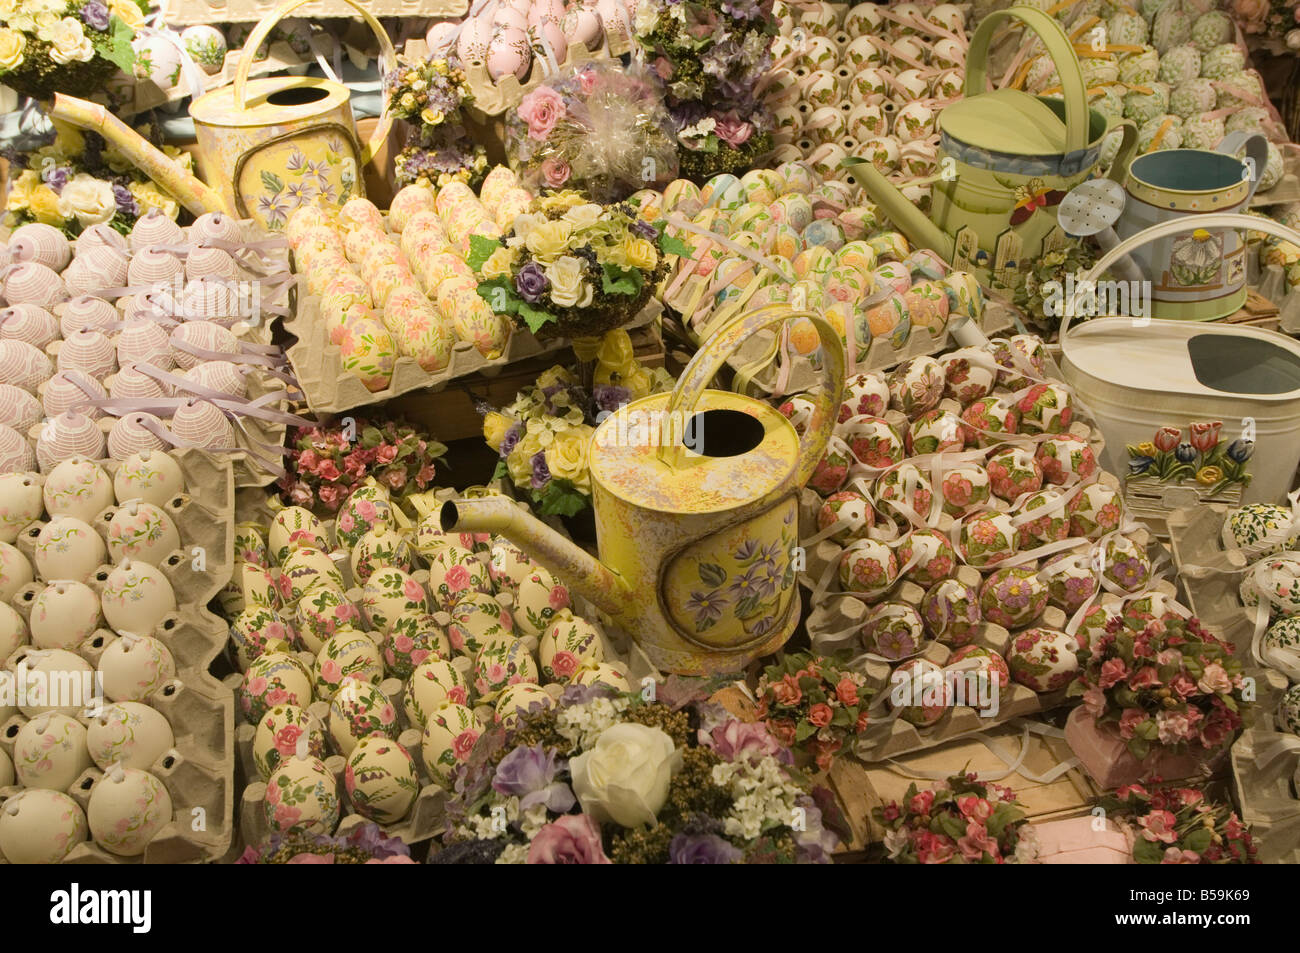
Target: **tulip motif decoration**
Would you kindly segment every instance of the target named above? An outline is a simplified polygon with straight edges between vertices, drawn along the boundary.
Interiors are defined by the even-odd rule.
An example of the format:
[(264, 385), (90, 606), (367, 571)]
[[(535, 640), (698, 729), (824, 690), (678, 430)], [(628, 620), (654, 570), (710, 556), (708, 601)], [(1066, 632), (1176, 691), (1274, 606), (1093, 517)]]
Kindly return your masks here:
[(1185, 430), (1170, 426), (1161, 427), (1149, 442), (1126, 445), (1129, 461), (1128, 479), (1146, 478), (1165, 483), (1195, 482), (1202, 489), (1205, 496), (1213, 496), (1232, 484), (1247, 486), (1252, 478), (1246, 467), (1255, 450), (1255, 441), (1244, 436), (1227, 443), (1221, 440), (1222, 421), (1191, 423)]

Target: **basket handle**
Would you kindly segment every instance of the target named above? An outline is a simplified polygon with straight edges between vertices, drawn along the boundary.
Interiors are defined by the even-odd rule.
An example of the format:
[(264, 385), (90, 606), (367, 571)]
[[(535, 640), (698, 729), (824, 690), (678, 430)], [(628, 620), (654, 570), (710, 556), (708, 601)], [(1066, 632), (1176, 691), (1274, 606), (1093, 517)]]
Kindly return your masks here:
[[(247, 84), (257, 51), (269, 36), (272, 29), (284, 18), (298, 8), (316, 0), (287, 0), (261, 19), (247, 39), (241, 54), (233, 84), (233, 102), (240, 110), (248, 108)], [(379, 62), (381, 77), (396, 68), (396, 52), (386, 31), (376, 18), (355, 0), (345, 0), (371, 29), (380, 44)], [(391, 129), (392, 121), (385, 99), (376, 129), (365, 146), (359, 160), (361, 165), (368, 163), (383, 146)]]
[(1041, 39), (1061, 78), (1066, 120), (1066, 150), (1068, 154), (1083, 149), (1088, 143), (1090, 114), (1082, 72), (1071, 42), (1059, 22), (1043, 11), (1028, 7), (1010, 7), (990, 14), (981, 21), (972, 38), (967, 58), (966, 78), (963, 95), (967, 97), (985, 92), (988, 82), (987, 70), (989, 49), (996, 28), (1003, 20), (1014, 19), (1020, 21)]

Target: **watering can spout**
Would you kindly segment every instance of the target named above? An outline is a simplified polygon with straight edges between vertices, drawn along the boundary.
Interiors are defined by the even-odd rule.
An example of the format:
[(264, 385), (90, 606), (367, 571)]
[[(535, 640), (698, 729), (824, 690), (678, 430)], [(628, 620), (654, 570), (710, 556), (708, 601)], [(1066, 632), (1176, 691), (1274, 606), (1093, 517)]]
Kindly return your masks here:
[(97, 133), (113, 144), (142, 171), (173, 195), (186, 208), (197, 216), (207, 212), (232, 212), (220, 194), (183, 169), (177, 162), (160, 151), (102, 106), (77, 98), (56, 93), (50, 117)]
[(626, 627), (634, 615), (630, 588), (623, 577), (609, 569), (595, 558), (505, 497), (486, 497), (449, 501), (443, 504), (440, 513), (440, 525), (444, 532), (485, 532), (504, 536), (535, 560), (553, 572), (599, 609)]
[(952, 261), (954, 248), (952, 238), (932, 222), (865, 158), (850, 158), (841, 163), (844, 167), (851, 168), (854, 176), (876, 204), (882, 207), (888, 217), (914, 245), (931, 249), (947, 261)]

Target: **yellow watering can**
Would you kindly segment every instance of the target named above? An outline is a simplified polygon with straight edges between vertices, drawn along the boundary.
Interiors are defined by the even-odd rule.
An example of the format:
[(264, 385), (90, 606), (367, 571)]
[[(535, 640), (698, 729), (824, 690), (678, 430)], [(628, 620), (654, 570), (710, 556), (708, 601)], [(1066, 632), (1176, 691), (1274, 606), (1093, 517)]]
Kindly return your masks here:
[[(348, 87), (322, 78), (291, 76), (248, 79), (257, 51), (283, 16), (314, 0), (287, 0), (256, 25), (244, 46), (233, 84), (201, 96), (190, 105), (198, 146), (198, 166), (205, 184), (153, 146), (101, 106), (69, 96), (56, 94), (50, 116), (101, 134), (192, 213), (222, 212), (253, 220), (272, 232), (282, 228), (292, 210), (303, 204), (338, 205), (365, 194), (362, 168), (384, 144), (392, 122), (386, 109), (365, 148), (357, 142)], [(386, 31), (375, 17), (353, 0), (346, 0), (373, 31), (380, 44), (380, 66), (385, 74), (396, 66), (396, 54)]]
[[(443, 530), (502, 534), (573, 587), (636, 639), (656, 667), (681, 674), (708, 675), (734, 672), (785, 644), (800, 620), (794, 560), (798, 539), (797, 496), (824, 452), (842, 398), (845, 356), (838, 334), (821, 316), (773, 305), (748, 313), (721, 329), (692, 359), (671, 394), (656, 394), (627, 404), (600, 424), (589, 445), (589, 466), (600, 556), (598, 560), (505, 498), (460, 499), (443, 504), (440, 520)], [(786, 418), (764, 401), (707, 387), (730, 357), (750, 335), (798, 319), (810, 320), (820, 336), (823, 382), (808, 394), (817, 408), (802, 438)]]

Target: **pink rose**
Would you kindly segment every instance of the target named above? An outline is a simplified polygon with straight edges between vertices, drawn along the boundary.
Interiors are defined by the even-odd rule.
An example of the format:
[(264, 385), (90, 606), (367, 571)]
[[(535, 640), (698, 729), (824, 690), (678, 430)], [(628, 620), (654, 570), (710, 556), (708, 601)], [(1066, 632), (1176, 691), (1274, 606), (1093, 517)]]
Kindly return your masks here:
[(920, 815), (928, 815), (931, 811), (935, 795), (933, 791), (924, 791), (914, 795), (909, 804), (909, 809), (912, 813)]
[(1159, 740), (1163, 744), (1174, 744), (1184, 740), (1193, 733), (1187, 715), (1181, 712), (1161, 711), (1156, 716)]
[(992, 807), (987, 800), (970, 795), (957, 798), (956, 802), (960, 812), (964, 816), (982, 822), (992, 815)]
[(376, 460), (382, 464), (387, 464), (392, 462), (397, 458), (398, 448), (393, 445), (383, 445), (377, 449)]
[(1128, 673), (1124, 662), (1120, 659), (1109, 659), (1102, 664), (1099, 683), (1101, 689), (1108, 689), (1126, 677)]
[(956, 844), (951, 838), (945, 835), (937, 835), (927, 831), (918, 833), (914, 838), (918, 859), (923, 864), (942, 864), (950, 861), (956, 852)]
[(654, 72), (658, 75), (661, 80), (669, 80), (673, 75), (674, 69), (672, 63), (664, 57), (661, 56), (656, 58), (653, 64)]
[(563, 97), (553, 88), (543, 85), (534, 90), (524, 97), (517, 109), (517, 116), (527, 124), (529, 137), (535, 140), (545, 141), (559, 120), (564, 117), (566, 110)]
[(557, 611), (569, 607), (569, 596), (566, 588), (562, 586), (556, 586), (551, 589), (549, 596), (549, 605), (553, 610)]
[(452, 593), (460, 592), (468, 588), (471, 583), (471, 577), (467, 568), (462, 565), (456, 565), (447, 570), (444, 579)]
[(1212, 662), (1206, 666), (1201, 677), (1198, 681), (1197, 686), (1201, 691), (1210, 694), (1226, 694), (1232, 692), (1232, 682), (1225, 669), (1218, 662)]
[(338, 479), (341, 474), (336, 465), (331, 459), (321, 464), (316, 470), (316, 475), (325, 481), (334, 481)]
[(423, 588), (419, 582), (413, 579), (408, 578), (403, 585), (403, 593), (405, 597), (409, 602), (418, 603), (423, 603), (425, 599), (425, 593)]
[(969, 820), (967, 826), (967, 834), (958, 840), (958, 847), (966, 861), (977, 862), (981, 860), (985, 854), (996, 858), (999, 854), (997, 840), (989, 834), (983, 823), (975, 820)]
[(1137, 727), (1147, 720), (1147, 714), (1140, 708), (1129, 708), (1124, 711), (1119, 723), (1119, 730), (1121, 737), (1127, 740), (1133, 737)]
[(467, 759), (473, 748), (479, 736), (478, 732), (471, 729), (463, 732), (454, 738), (453, 743), (453, 752), (457, 760), (463, 761)]
[(717, 118), (714, 131), (718, 138), (737, 149), (746, 142), (752, 134), (753, 128), (752, 124), (739, 118), (733, 114), (729, 114)]
[(1100, 717), (1105, 712), (1106, 704), (1106, 697), (1103, 691), (1097, 688), (1088, 688), (1083, 695), (1083, 704), (1084, 708), (1089, 715), (1095, 719)]
[(1196, 685), (1187, 674), (1179, 673), (1171, 682), (1169, 688), (1181, 699), (1185, 699), (1196, 693)]
[(572, 677), (578, 666), (578, 659), (572, 652), (561, 651), (556, 653), (551, 662), (551, 667), (557, 677), (566, 680)]
[(816, 703), (811, 706), (809, 712), (808, 719), (811, 724), (819, 728), (828, 726), (833, 716), (833, 712), (829, 706), (823, 703)]
[(394, 490), (401, 490), (405, 485), (407, 481), (407, 476), (404, 469), (396, 468), (391, 468), (383, 474), (384, 481)]
[(589, 67), (582, 70), (577, 74), (581, 89), (584, 95), (588, 95), (595, 89), (598, 77), (594, 69)]
[(1175, 828), (1176, 818), (1173, 813), (1163, 810), (1156, 810), (1140, 819), (1139, 824), (1142, 829), (1142, 838), (1152, 842), (1162, 842), (1168, 844), (1174, 843), (1177, 838)]
[(345, 490), (340, 486), (333, 484), (326, 484), (321, 487), (319, 493), (321, 501), (332, 511), (336, 510), (346, 496)]
[(563, 816), (542, 828), (533, 839), (530, 845), (527, 857), (528, 864), (608, 864), (613, 863), (604, 855), (598, 826), (590, 816), (583, 814)]
[(541, 171), (543, 179), (547, 185), (553, 188), (560, 188), (570, 179), (571, 169), (569, 165), (564, 159), (549, 155), (541, 164)]
[(1200, 864), (1200, 856), (1196, 852), (1188, 850), (1181, 850), (1176, 847), (1170, 847), (1166, 849), (1161, 864)]
[(1129, 686), (1135, 690), (1146, 688), (1156, 687), (1160, 685), (1159, 675), (1157, 669), (1152, 666), (1145, 666), (1139, 670), (1129, 678)]
[(309, 487), (304, 483), (300, 481), (292, 488), (289, 494), (290, 501), (293, 505), (304, 506), (310, 506), (313, 501), (313, 495)]
[(309, 449), (301, 452), (298, 458), (299, 469), (312, 469), (321, 459), (315, 451)]

